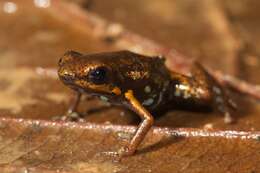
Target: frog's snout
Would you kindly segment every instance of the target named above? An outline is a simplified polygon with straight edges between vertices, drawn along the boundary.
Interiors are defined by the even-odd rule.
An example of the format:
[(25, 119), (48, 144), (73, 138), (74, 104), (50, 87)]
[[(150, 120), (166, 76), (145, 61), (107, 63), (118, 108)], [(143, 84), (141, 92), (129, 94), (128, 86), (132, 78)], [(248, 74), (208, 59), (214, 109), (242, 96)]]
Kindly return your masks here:
[(74, 83), (75, 78), (75, 74), (72, 72), (68, 70), (61, 67), (58, 71), (59, 78), (65, 83), (67, 84), (71, 84)]

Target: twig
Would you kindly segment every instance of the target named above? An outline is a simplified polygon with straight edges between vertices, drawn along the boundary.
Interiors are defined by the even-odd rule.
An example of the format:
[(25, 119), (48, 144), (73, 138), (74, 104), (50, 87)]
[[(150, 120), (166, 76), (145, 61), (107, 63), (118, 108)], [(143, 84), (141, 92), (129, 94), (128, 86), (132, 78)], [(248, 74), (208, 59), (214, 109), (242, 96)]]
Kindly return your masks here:
[(258, 100), (260, 100), (260, 86), (258, 85), (253, 85), (249, 83), (242, 80), (240, 80), (234, 77), (229, 75), (225, 75), (219, 72), (214, 72), (214, 76), (224, 85), (225, 85), (230, 88), (240, 92), (240, 93), (248, 95)]

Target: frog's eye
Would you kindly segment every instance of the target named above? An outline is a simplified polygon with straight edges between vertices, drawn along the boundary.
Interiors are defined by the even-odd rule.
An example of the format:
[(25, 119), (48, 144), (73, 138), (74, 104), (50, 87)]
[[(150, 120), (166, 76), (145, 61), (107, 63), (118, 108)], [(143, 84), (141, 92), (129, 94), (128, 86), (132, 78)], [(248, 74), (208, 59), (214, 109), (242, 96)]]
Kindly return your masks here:
[(98, 85), (100, 84), (104, 84), (107, 80), (107, 72), (108, 70), (104, 67), (98, 67), (98, 68), (91, 70), (88, 74), (88, 79), (93, 83)]

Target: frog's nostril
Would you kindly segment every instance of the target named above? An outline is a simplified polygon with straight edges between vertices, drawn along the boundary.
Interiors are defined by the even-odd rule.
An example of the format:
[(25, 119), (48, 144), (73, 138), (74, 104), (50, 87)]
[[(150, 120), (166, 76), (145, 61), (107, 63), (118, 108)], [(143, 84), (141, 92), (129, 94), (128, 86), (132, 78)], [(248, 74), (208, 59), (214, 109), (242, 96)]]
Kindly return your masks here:
[(62, 58), (60, 58), (58, 64), (60, 66), (64, 65), (63, 64), (63, 62)]

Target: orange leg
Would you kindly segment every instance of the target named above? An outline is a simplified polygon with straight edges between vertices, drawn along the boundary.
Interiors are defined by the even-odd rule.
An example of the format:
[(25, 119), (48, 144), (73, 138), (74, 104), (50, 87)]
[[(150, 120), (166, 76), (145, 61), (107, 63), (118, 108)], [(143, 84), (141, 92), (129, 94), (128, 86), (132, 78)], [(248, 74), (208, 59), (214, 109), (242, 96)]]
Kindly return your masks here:
[(134, 154), (136, 150), (139, 145), (143, 140), (146, 135), (153, 124), (154, 120), (153, 116), (144, 108), (134, 96), (132, 90), (130, 90), (125, 93), (125, 97), (129, 102), (133, 111), (134, 111), (139, 115), (142, 120), (138, 128), (130, 142), (128, 146), (127, 146), (119, 153), (121, 156), (125, 156), (132, 155)]

